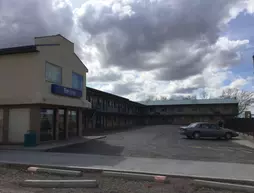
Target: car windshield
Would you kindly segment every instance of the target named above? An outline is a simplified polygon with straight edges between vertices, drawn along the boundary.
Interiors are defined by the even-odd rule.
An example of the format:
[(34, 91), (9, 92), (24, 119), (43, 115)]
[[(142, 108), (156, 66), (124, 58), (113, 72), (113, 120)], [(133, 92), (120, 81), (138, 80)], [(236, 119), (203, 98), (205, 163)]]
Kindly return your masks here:
[(196, 123), (191, 123), (191, 124), (187, 126), (189, 127), (194, 127), (198, 124)]

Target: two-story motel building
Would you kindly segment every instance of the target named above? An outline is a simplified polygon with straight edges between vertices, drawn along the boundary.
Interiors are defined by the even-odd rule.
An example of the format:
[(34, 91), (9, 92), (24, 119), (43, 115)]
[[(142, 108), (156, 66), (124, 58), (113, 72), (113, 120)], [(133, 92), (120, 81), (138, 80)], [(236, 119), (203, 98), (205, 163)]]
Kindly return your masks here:
[(37, 144), (46, 141), (70, 139), (69, 138), (83, 135), (87, 132), (98, 130), (106, 130), (112, 128), (131, 127), (139, 125), (170, 124), (186, 124), (197, 121), (215, 121), (222, 118), (233, 117), (238, 113), (238, 104), (236, 100), (232, 99), (206, 100), (162, 101), (140, 102), (133, 102), (128, 99), (108, 93), (91, 88), (86, 87), (86, 73), (89, 71), (74, 52), (74, 44), (60, 35), (36, 37), (34, 45), (0, 49), (0, 143), (9, 144), (24, 143), (24, 134), (29, 130), (35, 131), (37, 135)]
[(67, 139), (74, 136), (82, 135), (82, 112), (86, 109), (91, 108), (91, 104), (86, 100), (86, 73), (89, 71), (74, 52), (74, 44), (59, 34), (52, 36), (36, 37), (34, 45), (16, 47), (0, 49), (0, 143), (23, 143), (24, 139), (24, 134), (29, 130), (34, 130), (37, 134), (37, 143), (50, 140)]

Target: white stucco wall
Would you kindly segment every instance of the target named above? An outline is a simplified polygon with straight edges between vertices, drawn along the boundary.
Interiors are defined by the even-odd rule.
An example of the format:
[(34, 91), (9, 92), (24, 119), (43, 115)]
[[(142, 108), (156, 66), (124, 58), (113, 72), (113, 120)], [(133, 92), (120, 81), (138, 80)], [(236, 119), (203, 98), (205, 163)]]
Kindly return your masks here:
[[(74, 44), (66, 39), (59, 35), (46, 37), (35, 38), (35, 43), (39, 52), (33, 53), (14, 54), (8, 55), (0, 55), (0, 88), (1, 92), (0, 99), (0, 105), (13, 104), (25, 104), (40, 103), (71, 106), (76, 107), (85, 107), (90, 108), (91, 104), (86, 99), (86, 77), (87, 69), (84, 65), (74, 53)], [(82, 98), (73, 98), (51, 94), (51, 83), (45, 80), (45, 63), (46, 61), (62, 67), (62, 86), (68, 87), (72, 88), (72, 71), (84, 76), (83, 77), (83, 94)]]
[(30, 109), (26, 108), (22, 108), (20, 109), (10, 109), (9, 114), (9, 124), (8, 137), (8, 141), (12, 143), (23, 143), (24, 141), (24, 135), (30, 128)]
[[(57, 104), (61, 105), (62, 104), (70, 106), (85, 107), (91, 107), (90, 103), (86, 99), (86, 77), (87, 69), (84, 65), (74, 53), (74, 44), (70, 42), (64, 38), (60, 36), (49, 36), (51, 37), (39, 38), (35, 39), (36, 45), (57, 44), (50, 46), (39, 46), (36, 48), (40, 51), (39, 58), (40, 65), (39, 66), (39, 75), (38, 75), (40, 82), (41, 93), (42, 103), (53, 104)], [(55, 95), (51, 93), (51, 85), (52, 83), (45, 80), (45, 63), (46, 61), (62, 68), (62, 82), (61, 86), (72, 88), (72, 72), (75, 72), (83, 76), (83, 83), (82, 98), (72, 98), (64, 96)]]
[(0, 55), (0, 92), (1, 90), (0, 99), (0, 105), (13, 104), (22, 104), (33, 103), (37, 101), (36, 94), (39, 90), (38, 85), (39, 87), (38, 72), (38, 53), (28, 53), (24, 54)]

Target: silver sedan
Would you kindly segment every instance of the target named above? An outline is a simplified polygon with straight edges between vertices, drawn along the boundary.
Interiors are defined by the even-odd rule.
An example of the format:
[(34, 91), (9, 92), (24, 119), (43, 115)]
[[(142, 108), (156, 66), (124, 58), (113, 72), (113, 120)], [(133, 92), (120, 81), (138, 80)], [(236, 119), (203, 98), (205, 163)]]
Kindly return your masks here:
[(191, 139), (192, 138), (196, 139), (209, 137), (216, 138), (224, 138), (228, 140), (238, 136), (238, 132), (237, 134), (235, 131), (225, 128), (220, 127), (216, 124), (205, 122), (195, 122), (197, 123), (193, 123), (187, 126), (184, 126), (180, 127), (180, 134), (185, 136)]

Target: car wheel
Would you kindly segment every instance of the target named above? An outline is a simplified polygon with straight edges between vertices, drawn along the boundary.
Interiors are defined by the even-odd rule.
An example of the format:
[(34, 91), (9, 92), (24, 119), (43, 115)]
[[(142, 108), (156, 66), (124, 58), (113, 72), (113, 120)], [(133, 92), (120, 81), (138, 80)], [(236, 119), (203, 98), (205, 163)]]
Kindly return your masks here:
[(226, 133), (225, 135), (225, 139), (228, 140), (232, 139), (232, 134), (230, 133)]
[(187, 136), (188, 139), (192, 139), (192, 136)]
[(200, 139), (200, 132), (194, 132), (193, 134), (193, 138), (196, 139)]

